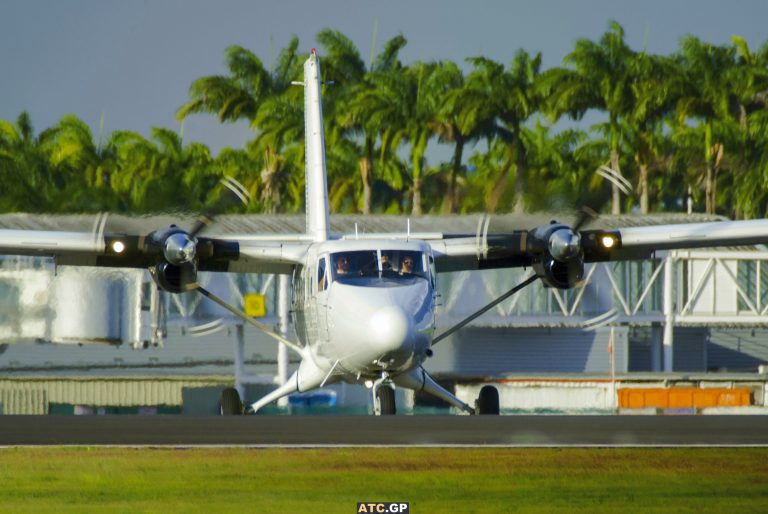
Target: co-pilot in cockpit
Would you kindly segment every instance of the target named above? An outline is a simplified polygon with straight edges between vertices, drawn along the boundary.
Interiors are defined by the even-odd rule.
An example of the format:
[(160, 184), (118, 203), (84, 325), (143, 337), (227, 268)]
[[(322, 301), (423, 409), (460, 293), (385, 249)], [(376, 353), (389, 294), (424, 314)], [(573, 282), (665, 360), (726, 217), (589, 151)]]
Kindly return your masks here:
[(426, 279), (428, 275), (428, 267), (425, 254), (419, 251), (407, 250), (366, 250), (362, 251), (339, 252), (331, 254), (331, 261), (333, 265), (333, 280), (338, 280), (342, 282), (348, 282), (352, 280), (356, 282), (361, 278), (377, 278), (393, 280), (412, 280), (418, 278)]

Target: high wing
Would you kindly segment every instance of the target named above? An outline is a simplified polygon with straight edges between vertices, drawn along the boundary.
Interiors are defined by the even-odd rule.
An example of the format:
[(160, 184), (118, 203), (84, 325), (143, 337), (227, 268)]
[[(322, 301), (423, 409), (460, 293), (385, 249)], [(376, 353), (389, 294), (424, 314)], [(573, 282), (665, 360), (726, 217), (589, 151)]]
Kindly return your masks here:
[(768, 219), (741, 221), (725, 221), (618, 228), (605, 230), (575, 230), (564, 224), (554, 223), (539, 226), (531, 230), (523, 230), (506, 233), (487, 233), (488, 223), (479, 224), (478, 232), (473, 235), (447, 235), (429, 240), (438, 272), (516, 267), (533, 267), (547, 285), (564, 288), (571, 287), (580, 279), (584, 263), (650, 258), (655, 251), (675, 249), (766, 244), (768, 240)]
[[(88, 232), (77, 232), (0, 229), (0, 254), (51, 257), (60, 265), (87, 266), (126, 268), (149, 268), (159, 263), (171, 253), (167, 247), (171, 236), (186, 238), (187, 232), (179, 229), (173, 230), (166, 229), (155, 231), (144, 236), (120, 234), (103, 234)], [(291, 273), (293, 266), (300, 263), (308, 245), (303, 234), (275, 234), (267, 237), (234, 235), (226, 238), (190, 238), (195, 246), (198, 271), (224, 271), (270, 273)]]

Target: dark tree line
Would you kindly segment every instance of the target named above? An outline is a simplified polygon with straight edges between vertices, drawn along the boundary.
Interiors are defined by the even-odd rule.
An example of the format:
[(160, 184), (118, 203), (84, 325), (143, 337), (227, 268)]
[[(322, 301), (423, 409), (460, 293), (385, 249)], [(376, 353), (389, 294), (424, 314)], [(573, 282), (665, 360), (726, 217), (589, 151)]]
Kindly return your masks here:
[[(768, 43), (755, 51), (736, 35), (729, 45), (717, 46), (687, 35), (672, 55), (654, 55), (628, 47), (620, 24), (613, 22), (598, 40), (579, 39), (561, 66), (543, 70), (540, 55), (517, 50), (508, 65), (482, 57), (469, 59), (466, 73), (455, 61), (401, 62), (400, 52), (407, 42), (402, 35), (387, 41), (373, 61), (366, 64), (353, 42), (339, 32), (327, 29), (318, 34), (324, 79), (336, 84), (323, 87), (330, 202), (332, 212), (409, 213), (501, 212), (569, 208), (588, 198), (610, 200), (613, 212), (682, 211), (690, 190), (695, 210), (741, 218), (768, 216)], [(222, 123), (247, 120), (255, 135), (243, 148), (222, 150), (216, 157), (202, 144), (185, 142), (176, 132), (156, 127), (149, 138), (127, 131), (114, 131), (104, 140), (96, 140), (87, 125), (71, 114), (37, 134), (24, 111), (15, 121), (0, 120), (0, 211), (59, 212), (113, 211), (139, 213), (173, 209), (202, 210), (220, 177), (231, 174), (254, 194), (250, 212), (295, 212), (303, 209), (303, 90), (290, 84), (302, 77), (303, 54), (295, 37), (270, 67), (245, 47), (231, 46), (226, 53), (227, 75), (201, 77), (191, 84), (188, 100), (178, 109), (178, 120), (200, 113), (216, 116)], [(602, 165), (619, 172), (635, 186), (629, 196), (613, 195), (595, 172)], [(606, 121), (593, 127), (559, 130), (551, 128), (561, 118), (580, 120), (589, 111), (600, 111)], [(434, 144), (451, 148), (448, 162), (428, 162), (425, 155)]]

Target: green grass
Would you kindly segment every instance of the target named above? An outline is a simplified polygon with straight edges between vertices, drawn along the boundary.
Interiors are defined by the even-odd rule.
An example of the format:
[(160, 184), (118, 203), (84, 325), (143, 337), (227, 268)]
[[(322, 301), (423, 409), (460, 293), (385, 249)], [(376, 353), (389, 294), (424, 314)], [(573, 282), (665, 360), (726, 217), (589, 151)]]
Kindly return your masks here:
[(354, 513), (357, 501), (409, 501), (414, 514), (510, 512), (693, 512), (768, 512), (768, 449), (394, 449), (192, 449), (10, 448), (0, 450), (0, 512), (104, 512), (117, 513), (154, 512), (166, 514), (171, 512)]

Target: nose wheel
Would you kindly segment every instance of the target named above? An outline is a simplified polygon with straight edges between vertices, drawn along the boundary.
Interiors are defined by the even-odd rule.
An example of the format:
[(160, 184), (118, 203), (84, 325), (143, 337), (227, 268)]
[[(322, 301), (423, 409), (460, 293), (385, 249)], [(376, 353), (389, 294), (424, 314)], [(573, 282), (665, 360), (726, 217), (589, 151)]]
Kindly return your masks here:
[(396, 415), (395, 390), (390, 386), (385, 385), (379, 388), (377, 392), (376, 399), (378, 410), (377, 415)]
[(493, 385), (486, 385), (481, 388), (478, 399), (476, 401), (476, 413), (482, 415), (500, 415), (500, 403), (498, 390)]
[(389, 380), (388, 374), (386, 372), (381, 375), (383, 376), (374, 382), (372, 389), (374, 410), (374, 414), (378, 416), (383, 415), (396, 415), (395, 391)]

